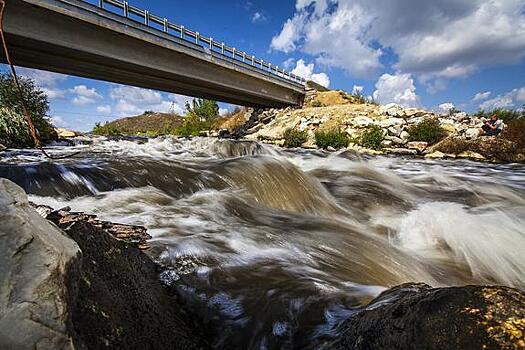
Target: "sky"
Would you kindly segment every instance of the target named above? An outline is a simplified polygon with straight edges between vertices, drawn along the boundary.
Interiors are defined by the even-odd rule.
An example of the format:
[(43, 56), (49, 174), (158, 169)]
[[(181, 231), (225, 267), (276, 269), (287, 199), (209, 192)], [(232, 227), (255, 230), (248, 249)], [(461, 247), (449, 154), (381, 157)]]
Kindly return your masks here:
[[(130, 0), (129, 3), (230, 45), (330, 88), (358, 92), (384, 104), (394, 102), (404, 106), (446, 111), (452, 107), (471, 112), (496, 108), (521, 108), (525, 103), (525, 0), (294, 0), (266, 1), (249, 0), (195, 1), (189, 3), (178, 0)], [(183, 113), (185, 103), (190, 97), (19, 67), (19, 74), (32, 78), (48, 94), (51, 118), (57, 126), (83, 131), (90, 130), (95, 123), (138, 114), (146, 110)], [(222, 114), (235, 106), (220, 103)]]

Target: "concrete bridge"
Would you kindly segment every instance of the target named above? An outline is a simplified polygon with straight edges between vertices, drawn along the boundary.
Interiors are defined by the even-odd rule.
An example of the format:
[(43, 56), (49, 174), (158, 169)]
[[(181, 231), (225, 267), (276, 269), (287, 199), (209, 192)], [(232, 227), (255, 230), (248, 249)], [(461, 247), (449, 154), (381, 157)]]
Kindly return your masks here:
[[(253, 56), (160, 17), (119, 0), (7, 0), (4, 29), (12, 57), (16, 65), (170, 92), (222, 101), (242, 105), (260, 107), (279, 107), (302, 104), (305, 92), (305, 80)], [(5, 62), (3, 54), (0, 59)]]

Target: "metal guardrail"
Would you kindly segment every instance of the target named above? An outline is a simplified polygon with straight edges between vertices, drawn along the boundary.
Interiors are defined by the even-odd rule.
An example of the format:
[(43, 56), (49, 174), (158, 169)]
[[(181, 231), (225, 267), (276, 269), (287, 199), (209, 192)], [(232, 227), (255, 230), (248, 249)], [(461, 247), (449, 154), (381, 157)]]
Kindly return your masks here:
[[(141, 23), (149, 27), (192, 43), (220, 54), (224, 56), (249, 65), (257, 69), (297, 83), (303, 84), (307, 83), (305, 79), (283, 69), (281, 69), (277, 66), (256, 57), (248, 54), (233, 47), (228, 46), (223, 42), (215, 41), (213, 38), (204, 36), (198, 32), (190, 30), (181, 25), (170, 22), (168, 19), (152, 14), (147, 10), (143, 10), (130, 4), (126, 1), (116, 0), (98, 0), (98, 7), (108, 10), (104, 5), (109, 5), (115, 8), (122, 10), (122, 16)], [(136, 16), (142, 20), (139, 21), (132, 17), (132, 15)], [(153, 24), (159, 25), (160, 29), (151, 25)], [(88, 2), (88, 0), (82, 0)]]

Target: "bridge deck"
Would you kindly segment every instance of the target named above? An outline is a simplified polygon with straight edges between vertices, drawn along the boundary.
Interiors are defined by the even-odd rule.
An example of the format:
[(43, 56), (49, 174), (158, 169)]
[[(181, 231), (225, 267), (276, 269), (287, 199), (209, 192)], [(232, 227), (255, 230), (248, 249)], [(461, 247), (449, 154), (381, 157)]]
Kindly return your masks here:
[(10, 51), (17, 65), (142, 87), (255, 107), (278, 107), (301, 104), (304, 97), (304, 87), (302, 83), (261, 69), (193, 43), (79, 0), (7, 0), (5, 30)]

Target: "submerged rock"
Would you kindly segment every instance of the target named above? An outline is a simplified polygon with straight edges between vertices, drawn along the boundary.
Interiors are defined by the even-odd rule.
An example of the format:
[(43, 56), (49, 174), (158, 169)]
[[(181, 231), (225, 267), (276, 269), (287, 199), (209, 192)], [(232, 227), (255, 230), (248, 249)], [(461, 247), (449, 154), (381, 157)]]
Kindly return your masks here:
[(343, 323), (339, 329), (342, 333), (339, 339), (329, 345), (326, 349), (352, 349), (356, 350), (375, 349), (520, 349), (525, 348), (525, 294), (515, 289), (505, 287), (485, 286), (473, 286), (442, 288), (433, 288), (424, 284), (404, 284), (384, 292), (359, 312)]
[(79, 262), (80, 250), (77, 244), (56, 227), (40, 216), (29, 204), (23, 189), (6, 179), (0, 179), (0, 349), (73, 349), (73, 342), (67, 330), (69, 321), (69, 313), (67, 280), (70, 270), (76, 268)]

